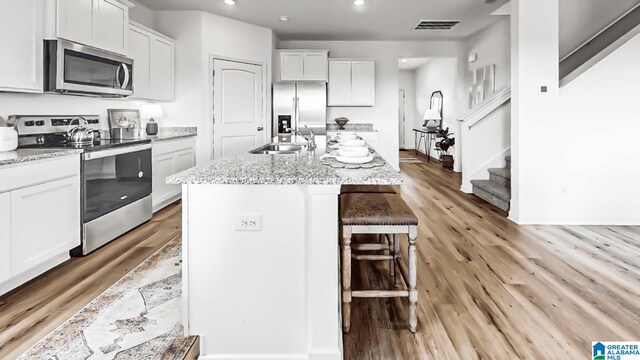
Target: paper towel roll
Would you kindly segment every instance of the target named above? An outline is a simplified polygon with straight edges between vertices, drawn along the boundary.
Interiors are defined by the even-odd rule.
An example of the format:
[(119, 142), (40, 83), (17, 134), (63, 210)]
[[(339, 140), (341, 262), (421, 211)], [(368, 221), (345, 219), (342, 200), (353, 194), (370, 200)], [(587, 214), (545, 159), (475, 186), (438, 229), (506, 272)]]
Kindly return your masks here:
[(18, 134), (16, 130), (12, 127), (0, 127), (0, 152), (14, 151), (18, 146)]

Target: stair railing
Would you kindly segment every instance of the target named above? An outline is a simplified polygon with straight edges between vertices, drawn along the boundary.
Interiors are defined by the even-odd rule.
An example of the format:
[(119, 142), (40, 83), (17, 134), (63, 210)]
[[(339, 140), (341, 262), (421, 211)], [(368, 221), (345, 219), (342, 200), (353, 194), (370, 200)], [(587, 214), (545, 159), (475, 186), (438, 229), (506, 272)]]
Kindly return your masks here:
[(494, 111), (511, 99), (511, 87), (509, 86), (496, 93), (490, 98), (483, 101), (476, 107), (468, 112), (462, 119), (457, 119), (460, 121), (470, 129), (479, 123)]

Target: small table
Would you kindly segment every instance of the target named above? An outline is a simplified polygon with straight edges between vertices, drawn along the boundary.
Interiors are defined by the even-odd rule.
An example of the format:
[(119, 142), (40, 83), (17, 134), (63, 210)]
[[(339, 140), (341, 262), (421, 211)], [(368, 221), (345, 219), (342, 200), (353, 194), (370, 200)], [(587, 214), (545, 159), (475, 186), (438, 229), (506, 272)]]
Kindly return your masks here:
[(430, 162), (431, 142), (436, 140), (438, 132), (438, 130), (431, 130), (424, 128), (414, 128), (415, 150), (416, 156), (417, 154), (422, 140), (425, 140), (425, 153), (427, 157), (427, 161)]

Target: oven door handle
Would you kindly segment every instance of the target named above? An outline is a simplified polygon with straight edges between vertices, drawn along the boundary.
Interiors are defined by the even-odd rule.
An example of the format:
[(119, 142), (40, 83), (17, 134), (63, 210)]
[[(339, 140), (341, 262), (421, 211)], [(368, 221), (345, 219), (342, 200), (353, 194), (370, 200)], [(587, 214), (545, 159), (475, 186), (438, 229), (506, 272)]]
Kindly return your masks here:
[(143, 145), (139, 145), (120, 148), (115, 149), (111, 149), (93, 152), (89, 152), (84, 154), (85, 160), (91, 160), (98, 159), (120, 155), (149, 149), (153, 148), (151, 144), (145, 144)]

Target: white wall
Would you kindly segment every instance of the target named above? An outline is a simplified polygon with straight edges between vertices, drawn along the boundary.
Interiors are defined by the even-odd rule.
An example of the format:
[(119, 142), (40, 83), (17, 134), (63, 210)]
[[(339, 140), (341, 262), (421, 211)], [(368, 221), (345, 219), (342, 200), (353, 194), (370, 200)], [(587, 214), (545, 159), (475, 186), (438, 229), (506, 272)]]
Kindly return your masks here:
[(560, 57), (563, 57), (596, 34), (638, 3), (639, 0), (561, 0), (559, 4), (560, 8)]
[(145, 102), (141, 101), (122, 99), (108, 99), (52, 94), (33, 94), (11, 93), (0, 93), (0, 116), (7, 119), (9, 115), (101, 115), (103, 129), (108, 130), (108, 114), (107, 109), (140, 109)]
[[(462, 148), (462, 171), (463, 175), (462, 190), (466, 192), (472, 192), (471, 180), (489, 179), (488, 169), (494, 167), (504, 167), (506, 163), (504, 157), (509, 154), (511, 145), (511, 111), (510, 104), (505, 104), (486, 117), (471, 129), (464, 125), (459, 130), (462, 140), (459, 144)], [(472, 84), (471, 70), (493, 64), (496, 64), (496, 91), (500, 91), (511, 85), (511, 20), (509, 16), (504, 16), (500, 21), (465, 40), (466, 56), (477, 54), (477, 62), (468, 65), (465, 75), (465, 85), (468, 89)], [(464, 109), (468, 108), (468, 99), (465, 99)]]
[(282, 49), (330, 49), (330, 57), (339, 58), (361, 58), (376, 59), (376, 107), (332, 107), (328, 109), (328, 119), (333, 119), (340, 116), (346, 116), (354, 123), (372, 123), (379, 134), (378, 151), (391, 165), (399, 169), (398, 138), (398, 88), (399, 78), (398, 58), (403, 57), (411, 58), (430, 57), (457, 57), (464, 52), (460, 42), (446, 41), (416, 42), (412, 41), (281, 41), (278, 47)]
[[(414, 135), (412, 130), (419, 121), (419, 117), (416, 113), (416, 106), (415, 102), (416, 98), (415, 93), (415, 85), (416, 75), (415, 70), (401, 70), (399, 73), (399, 90), (404, 91), (405, 99), (405, 124), (403, 133), (404, 135), (404, 144), (401, 143), (400, 146), (405, 149), (414, 149), (415, 147)], [(403, 126), (399, 123), (399, 132)]]
[(199, 134), (196, 145), (198, 166), (212, 160), (213, 129), (212, 112), (212, 87), (210, 61), (211, 56), (264, 64), (266, 76), (265, 124), (270, 132), (270, 107), (271, 63), (273, 48), (273, 37), (272, 30), (204, 12), (188, 11), (161, 11), (156, 13), (155, 22), (156, 29), (176, 40), (176, 102), (167, 106), (168, 119), (163, 123), (175, 126), (197, 126)]
[[(456, 133), (457, 120), (464, 108), (464, 104), (460, 102), (461, 96), (458, 92), (458, 84), (464, 80), (464, 75), (458, 72), (459, 58), (435, 58), (415, 71), (416, 76), (415, 85), (415, 113), (422, 115), (430, 105), (430, 100), (431, 94), (435, 91), (441, 91), (443, 94), (443, 120), (442, 125), (443, 129), (450, 128), (450, 132)], [(435, 143), (432, 143), (430, 156), (438, 160), (438, 153), (435, 149)], [(424, 121), (418, 115), (416, 126), (421, 126)], [(459, 61), (463, 63), (463, 58)], [(455, 155), (451, 151), (450, 155)]]

